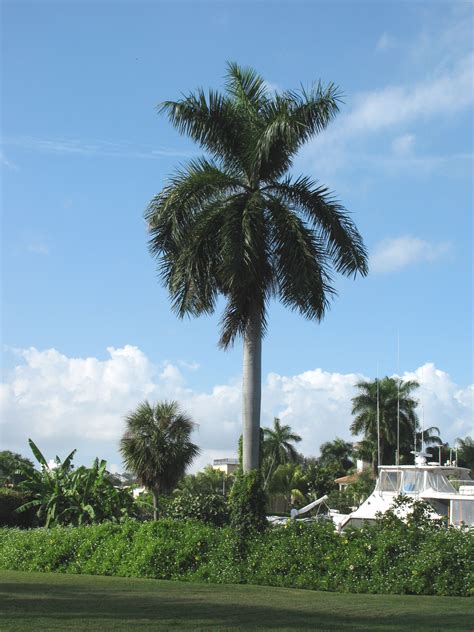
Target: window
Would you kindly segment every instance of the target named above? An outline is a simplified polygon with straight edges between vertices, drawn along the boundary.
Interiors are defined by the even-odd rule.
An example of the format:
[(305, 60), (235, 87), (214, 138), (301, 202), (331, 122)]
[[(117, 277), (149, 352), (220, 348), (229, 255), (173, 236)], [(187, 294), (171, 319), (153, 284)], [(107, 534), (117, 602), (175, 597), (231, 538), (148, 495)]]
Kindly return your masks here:
[(451, 501), (451, 523), (458, 526), (465, 525), (474, 526), (474, 499), (472, 500), (455, 500)]
[(382, 471), (379, 481), (378, 490), (388, 492), (398, 492), (400, 487), (401, 472), (397, 471)]
[(434, 491), (448, 493), (455, 493), (455, 489), (448, 480), (442, 473), (438, 472), (427, 472), (427, 487)]
[(409, 470), (404, 472), (403, 481), (403, 485), (402, 490), (404, 493), (421, 492), (424, 488), (424, 472), (422, 471), (413, 470), (411, 471)]

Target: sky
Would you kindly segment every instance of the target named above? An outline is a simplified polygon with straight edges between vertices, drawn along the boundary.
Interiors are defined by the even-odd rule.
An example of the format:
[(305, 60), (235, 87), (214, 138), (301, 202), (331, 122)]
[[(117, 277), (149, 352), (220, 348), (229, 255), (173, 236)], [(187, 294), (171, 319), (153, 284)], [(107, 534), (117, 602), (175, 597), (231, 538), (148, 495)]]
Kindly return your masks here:
[(33, 438), (49, 459), (77, 448), (77, 463), (90, 463), (95, 456), (106, 458), (114, 469), (122, 470), (118, 448), (126, 414), (143, 400), (177, 399), (198, 423), (195, 437), (202, 450), (194, 471), (217, 457), (235, 456), (240, 427), (241, 343), (226, 353), (217, 347), (219, 315), (182, 320), (175, 317), (148, 250), (143, 210), (176, 168), (202, 151), (157, 114), (156, 105), (201, 87), (222, 89), (227, 60), (254, 67), (275, 91), (309, 86), (315, 81), (336, 82), (344, 96), (339, 115), (322, 134), (310, 141), (299, 153), (292, 171), (326, 183), (351, 213), (370, 253), (370, 273), (366, 279), (336, 279), (337, 295), (323, 323), (308, 322), (274, 302), (269, 309), (269, 330), (263, 344), (263, 426), (279, 416), (303, 437), (301, 452), (316, 456), (321, 442), (349, 435), (351, 401), (358, 380), (396, 374), (419, 380), (419, 413), (427, 425), (439, 426), (444, 440), (474, 434), (473, 307), (473, 5), (469, 2), (195, 2), (94, 1), (32, 2), (2, 1), (1, 183), (2, 187), (2, 365), (0, 447), (28, 455), (27, 437)]

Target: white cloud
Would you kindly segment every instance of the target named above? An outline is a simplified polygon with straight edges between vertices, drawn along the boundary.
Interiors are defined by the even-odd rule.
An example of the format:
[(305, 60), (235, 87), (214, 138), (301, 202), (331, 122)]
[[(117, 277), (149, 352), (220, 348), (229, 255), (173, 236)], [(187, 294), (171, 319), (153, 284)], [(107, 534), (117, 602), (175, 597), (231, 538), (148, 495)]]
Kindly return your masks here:
[(415, 136), (412, 134), (404, 134), (394, 139), (392, 143), (392, 149), (395, 155), (401, 156), (405, 156), (411, 153), (414, 145)]
[[(303, 148), (299, 160), (302, 168), (316, 170), (319, 178), (331, 181), (343, 168), (350, 169), (359, 168), (382, 169), (389, 175), (395, 175), (402, 169), (412, 174), (436, 169), (445, 171), (449, 163), (461, 164), (460, 172), (466, 174), (472, 155), (458, 152), (454, 154), (443, 151), (441, 155), (416, 156), (414, 151), (406, 154), (396, 151), (398, 143), (394, 141), (393, 152), (387, 155), (379, 150), (374, 151), (370, 143), (381, 138), (385, 142), (388, 134), (407, 139), (411, 135), (406, 128), (437, 119), (442, 121), (453, 120), (461, 112), (471, 108), (474, 102), (472, 35), (466, 12), (453, 11), (451, 16), (441, 24), (424, 28), (412, 41), (406, 41), (396, 47), (400, 50), (400, 64), (406, 64), (413, 68), (412, 79), (402, 84), (380, 85), (375, 89), (353, 95), (335, 122)], [(395, 41), (385, 32), (378, 41), (379, 51), (395, 45)], [(414, 148), (412, 140), (409, 149)], [(452, 172), (460, 171), (453, 167)]]
[(178, 150), (166, 148), (154, 148), (150, 146), (141, 146), (130, 143), (68, 138), (44, 138), (24, 136), (3, 139), (4, 144), (19, 147), (31, 151), (60, 155), (125, 157), (154, 159), (164, 157), (191, 157), (197, 154), (195, 150)]
[(9, 169), (17, 170), (19, 168), (13, 162), (6, 158), (5, 154), (1, 150), (0, 152), (0, 165), (1, 165)]
[(447, 242), (434, 244), (413, 236), (408, 235), (403, 237), (384, 239), (376, 245), (370, 258), (370, 268), (372, 272), (381, 274), (384, 273), (394, 272), (413, 264), (421, 262), (433, 262), (445, 256), (450, 251), (450, 244)]
[(26, 248), (29, 252), (31, 252), (35, 254), (44, 255), (49, 255), (50, 251), (49, 252), (49, 248), (45, 243), (37, 241), (39, 242), (34, 242), (27, 245)]
[(377, 41), (376, 48), (377, 51), (384, 51), (395, 47), (397, 43), (395, 38), (384, 32)]
[[(124, 426), (124, 416), (142, 400), (177, 399), (198, 423), (194, 438), (203, 451), (192, 469), (199, 469), (216, 458), (236, 455), (237, 440), (241, 430), (241, 395), (240, 380), (214, 386), (209, 392), (195, 391), (187, 385), (176, 366), (167, 363), (159, 369), (155, 367), (140, 349), (128, 345), (120, 349), (108, 348), (108, 358), (70, 358), (53, 349), (42, 351), (32, 348), (18, 352), (22, 361), (13, 370), (1, 387), (0, 398), (2, 412), (0, 430), (2, 447), (27, 454), (27, 438), (32, 437), (49, 460), (57, 454), (63, 459), (73, 448), (78, 448), (77, 462), (90, 463), (95, 456), (108, 459), (114, 470), (121, 468), (118, 445)], [(268, 426), (274, 416), (279, 416), (304, 438), (299, 448), (306, 454), (316, 455), (320, 444), (337, 436), (350, 439), (351, 399), (355, 392), (355, 384), (365, 376), (356, 373), (342, 374), (315, 369), (291, 376), (270, 373), (264, 381), (262, 423)], [(472, 417), (472, 385), (465, 388), (455, 385), (449, 375), (429, 363), (404, 377), (415, 377), (423, 383), (422, 394), (426, 424), (439, 426), (445, 440), (453, 441), (457, 437), (474, 432)]]
[(427, 363), (412, 372), (407, 372), (403, 375), (403, 379), (413, 379), (419, 382), (420, 386), (417, 396), (419, 402), (418, 411), (420, 422), (424, 421), (424, 427), (440, 426), (442, 438), (450, 436), (452, 443), (458, 437), (469, 435), (474, 436), (474, 384), (462, 389), (455, 384), (447, 373), (435, 367), (434, 363)]
[(382, 89), (357, 95), (352, 112), (347, 115), (343, 127), (343, 132), (353, 134), (375, 132), (398, 125), (420, 119), (427, 119), (435, 115), (453, 114), (472, 105), (474, 100), (473, 83), (473, 64), (474, 56), (470, 53), (457, 62), (454, 67), (440, 75), (409, 86), (388, 86)]

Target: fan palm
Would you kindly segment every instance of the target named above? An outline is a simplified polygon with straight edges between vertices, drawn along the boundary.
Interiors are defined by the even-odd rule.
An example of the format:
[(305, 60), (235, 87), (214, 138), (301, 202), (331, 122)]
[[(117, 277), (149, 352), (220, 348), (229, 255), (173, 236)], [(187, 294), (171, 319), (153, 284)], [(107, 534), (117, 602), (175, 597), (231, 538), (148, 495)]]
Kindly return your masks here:
[(152, 493), (153, 501), (154, 519), (157, 520), (158, 494), (170, 492), (175, 487), (187, 468), (198, 454), (200, 449), (189, 439), (195, 425), (188, 415), (180, 411), (177, 401), (159, 402), (153, 405), (146, 401), (126, 416), (126, 430), (121, 440), (120, 449), (126, 468), (137, 476), (141, 484)]
[(367, 254), (361, 237), (349, 215), (328, 189), (308, 177), (292, 177), (287, 173), (299, 148), (312, 137), (326, 128), (338, 111), (339, 92), (333, 84), (323, 87), (320, 83), (308, 91), (286, 91), (278, 95), (269, 91), (263, 78), (254, 71), (231, 63), (228, 67), (225, 93), (199, 90), (179, 100), (163, 102), (160, 109), (180, 133), (189, 135), (209, 155), (192, 161), (177, 171), (164, 188), (151, 202), (146, 213), (150, 236), (150, 252), (157, 259), (159, 273), (170, 294), (173, 308), (180, 317), (214, 312), (219, 294), (225, 299), (220, 340), (222, 348), (230, 347), (238, 335), (243, 337), (243, 469), (247, 472), (259, 466), (261, 383), (261, 339), (266, 330), (269, 298), (275, 297), (310, 320), (322, 320), (334, 292), (330, 269), (348, 275), (367, 274)]
[(274, 418), (273, 428), (263, 428), (263, 456), (266, 463), (266, 471), (264, 475), (264, 487), (266, 487), (274, 469), (280, 465), (297, 461), (298, 457), (298, 453), (292, 444), (302, 440), (298, 434), (294, 433), (289, 425), (281, 424), (280, 418)]
[(363, 381), (356, 384), (359, 392), (352, 400), (352, 414), (354, 418), (350, 428), (353, 435), (362, 434), (365, 445), (372, 445), (372, 461), (375, 468), (377, 448), (377, 411), (379, 406), (380, 442), (380, 462), (383, 463), (391, 458), (397, 447), (397, 434), (398, 416), (400, 420), (399, 430), (400, 446), (414, 441), (414, 434), (418, 429), (418, 420), (415, 410), (418, 403), (412, 396), (413, 391), (420, 385), (415, 381), (403, 381), (396, 378), (386, 377), (381, 380)]

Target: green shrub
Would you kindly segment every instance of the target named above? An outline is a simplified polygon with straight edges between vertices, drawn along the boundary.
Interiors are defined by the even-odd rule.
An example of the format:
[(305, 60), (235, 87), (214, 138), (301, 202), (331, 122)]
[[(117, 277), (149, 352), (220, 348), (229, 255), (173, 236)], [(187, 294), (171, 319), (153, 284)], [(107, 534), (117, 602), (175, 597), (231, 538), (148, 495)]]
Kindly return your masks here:
[(253, 470), (247, 473), (238, 472), (229, 499), (231, 525), (240, 538), (241, 543), (243, 542), (254, 533), (262, 532), (267, 528), (266, 511), (266, 499), (259, 470)]
[(201, 494), (194, 494), (187, 492), (180, 492), (171, 501), (166, 510), (166, 516), (177, 519), (190, 519), (200, 521), (217, 526), (223, 526), (229, 522), (229, 513), (226, 500), (222, 494), (213, 493)]
[(418, 508), (406, 523), (400, 520), (390, 511), (375, 525), (336, 533), (330, 520), (311, 523), (292, 522), (249, 535), (242, 556), (240, 534), (230, 527), (216, 527), (202, 522), (165, 519), (145, 523), (130, 519), (120, 524), (112, 523), (74, 527), (39, 528), (28, 530), (0, 528), (0, 569), (31, 571), (52, 571), (223, 583), (243, 583), (346, 592), (454, 595), (469, 595), (474, 585), (474, 533), (466, 529), (456, 529), (426, 519), (425, 509)]

